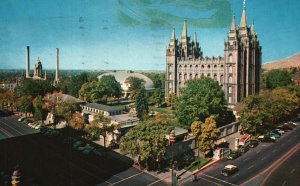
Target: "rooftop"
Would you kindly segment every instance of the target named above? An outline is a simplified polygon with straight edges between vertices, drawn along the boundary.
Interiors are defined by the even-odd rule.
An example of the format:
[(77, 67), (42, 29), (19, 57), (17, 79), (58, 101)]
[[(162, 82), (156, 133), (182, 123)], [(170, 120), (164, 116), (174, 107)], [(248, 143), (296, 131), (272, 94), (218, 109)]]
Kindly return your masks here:
[(95, 103), (88, 103), (83, 106), (85, 106), (96, 109), (107, 111), (109, 112), (110, 111), (120, 111), (121, 109), (113, 107), (106, 105)]

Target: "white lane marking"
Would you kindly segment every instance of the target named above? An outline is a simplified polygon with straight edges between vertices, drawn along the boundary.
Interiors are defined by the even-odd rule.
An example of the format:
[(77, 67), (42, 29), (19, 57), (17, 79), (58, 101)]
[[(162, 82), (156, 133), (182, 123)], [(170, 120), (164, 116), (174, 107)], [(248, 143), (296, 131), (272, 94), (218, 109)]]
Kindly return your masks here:
[(248, 169), (247, 167), (248, 170), (254, 167), (254, 165), (250, 166)]
[(115, 185), (126, 180), (130, 179), (143, 173), (144, 172), (140, 172), (140, 173), (135, 174), (131, 176), (121, 180), (110, 185)]
[(200, 175), (203, 175), (213, 179), (215, 179), (222, 182), (235, 186), (239, 186), (234, 184), (233, 184), (229, 182), (216, 178), (203, 173), (200, 173)]
[(240, 174), (235, 174), (235, 175), (231, 177), (235, 177), (239, 175)]
[(249, 159), (247, 158), (242, 161), (244, 162), (248, 160)]
[(290, 174), (293, 174), (295, 171), (295, 169), (292, 169), (290, 172)]

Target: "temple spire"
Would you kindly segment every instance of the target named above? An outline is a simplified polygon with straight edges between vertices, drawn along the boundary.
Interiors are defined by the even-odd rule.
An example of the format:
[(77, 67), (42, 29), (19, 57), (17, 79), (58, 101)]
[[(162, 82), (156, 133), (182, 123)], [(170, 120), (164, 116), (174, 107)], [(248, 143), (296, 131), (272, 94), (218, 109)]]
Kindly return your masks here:
[(171, 40), (175, 40), (175, 28), (173, 28), (172, 35), (171, 36)]
[(236, 20), (234, 15), (233, 18), (231, 27), (231, 31), (235, 31), (236, 29)]
[(197, 45), (197, 36), (195, 31), (194, 36), (194, 44)]
[(186, 39), (187, 35), (187, 22), (185, 18), (184, 22), (182, 34), (182, 37), (185, 37)]
[(246, 7), (246, 0), (244, 0), (243, 9), (242, 16), (240, 24), (240, 28), (244, 28), (247, 27), (247, 22)]
[(256, 35), (254, 23), (254, 19), (251, 26), (251, 33), (252, 35)]

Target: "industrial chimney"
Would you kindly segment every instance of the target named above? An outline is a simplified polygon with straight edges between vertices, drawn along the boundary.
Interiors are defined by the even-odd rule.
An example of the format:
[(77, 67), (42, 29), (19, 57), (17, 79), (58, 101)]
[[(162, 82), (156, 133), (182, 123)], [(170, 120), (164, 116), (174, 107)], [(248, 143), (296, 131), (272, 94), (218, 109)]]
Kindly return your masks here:
[(26, 55), (26, 78), (30, 78), (30, 73), (29, 75), (30, 67), (30, 50), (29, 46), (27, 46)]
[(59, 81), (59, 77), (58, 73), (59, 67), (59, 48), (56, 48), (56, 71), (55, 82), (58, 83)]

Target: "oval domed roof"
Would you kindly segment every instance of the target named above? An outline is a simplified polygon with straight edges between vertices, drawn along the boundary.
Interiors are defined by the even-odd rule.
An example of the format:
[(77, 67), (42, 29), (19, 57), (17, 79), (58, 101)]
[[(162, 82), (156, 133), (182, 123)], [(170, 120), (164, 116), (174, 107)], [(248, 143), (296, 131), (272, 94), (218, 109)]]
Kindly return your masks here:
[(125, 82), (125, 80), (129, 77), (136, 77), (144, 80), (145, 81), (144, 85), (146, 90), (153, 89), (154, 87), (154, 85), (151, 79), (146, 76), (142, 74), (131, 71), (116, 71), (114, 72), (108, 72), (103, 74), (99, 76), (98, 77), (99, 81), (100, 80), (102, 76), (109, 75), (113, 75), (118, 82), (120, 83), (123, 90), (126, 91), (128, 90), (128, 86)]

